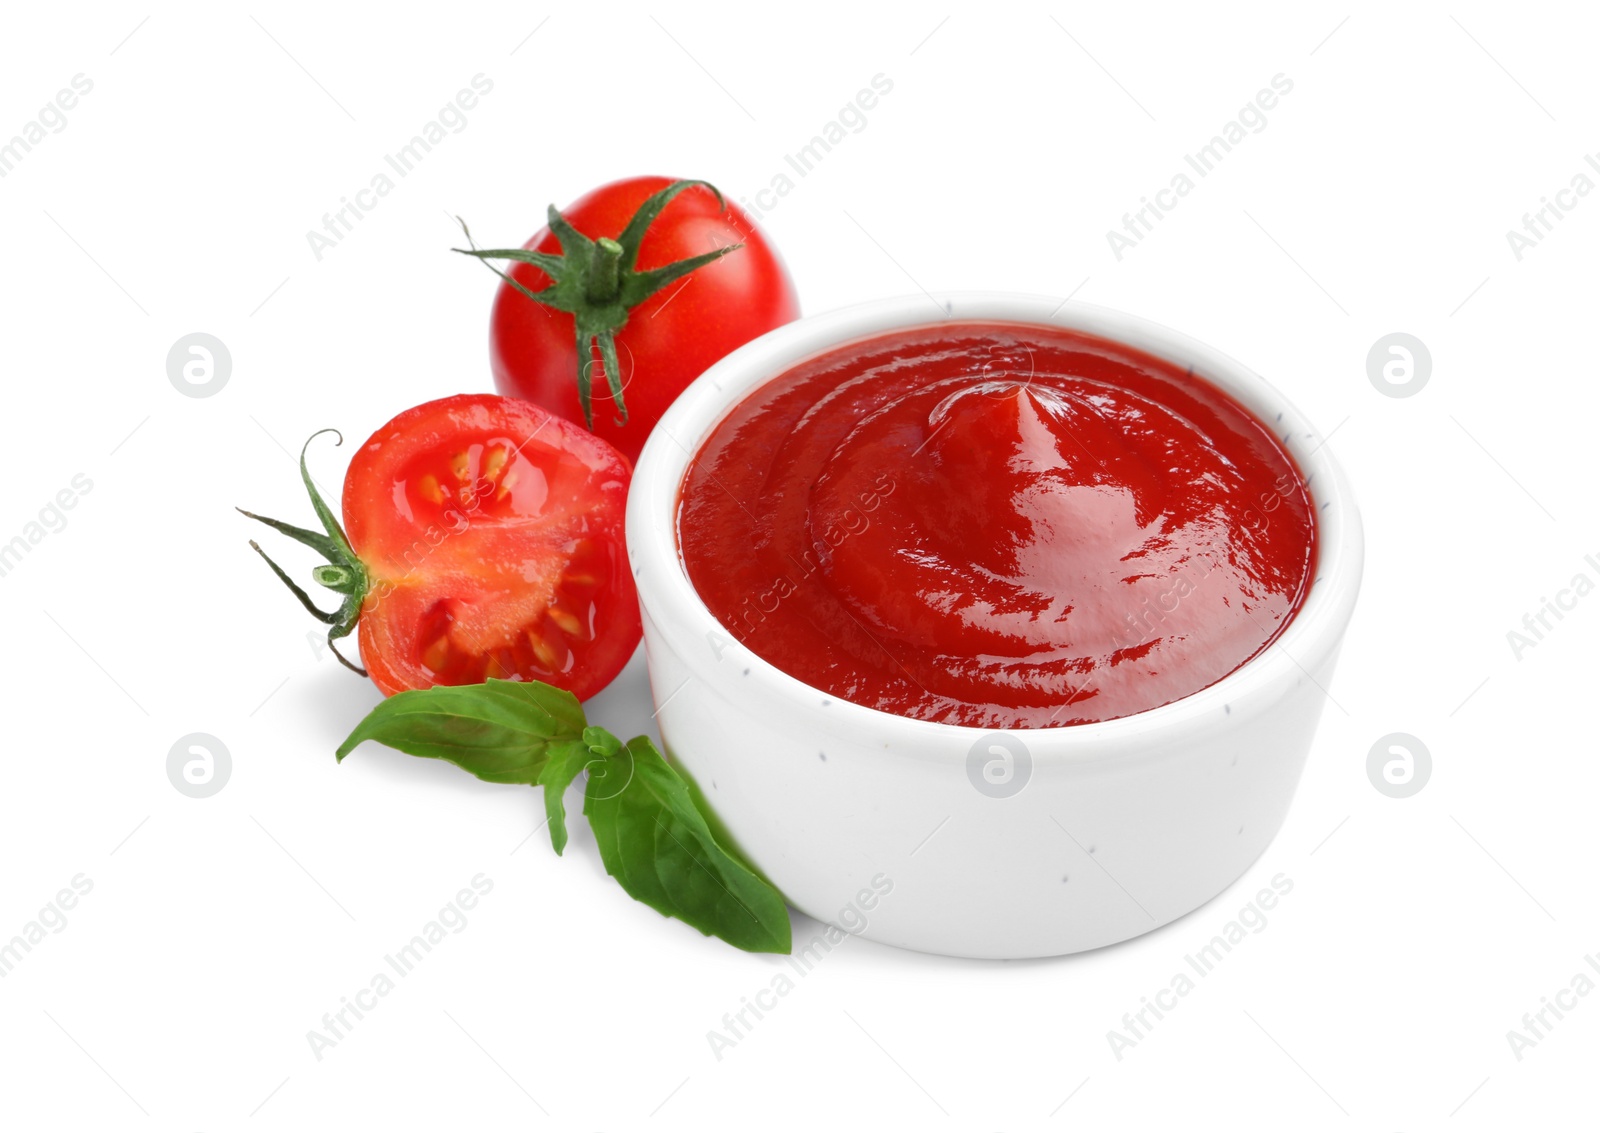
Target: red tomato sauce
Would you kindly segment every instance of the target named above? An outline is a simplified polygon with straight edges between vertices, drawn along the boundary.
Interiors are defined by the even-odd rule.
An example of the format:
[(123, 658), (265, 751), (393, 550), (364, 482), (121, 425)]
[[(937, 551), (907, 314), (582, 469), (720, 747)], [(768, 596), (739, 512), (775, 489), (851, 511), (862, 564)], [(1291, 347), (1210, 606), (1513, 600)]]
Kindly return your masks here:
[(1314, 512), (1302, 475), (1274, 435), (1238, 402), (1183, 368), (1114, 342), (1059, 328), (1003, 323), (947, 323), (885, 334), (836, 348), (796, 366), (754, 391), (716, 427), (693, 461), (681, 489), (677, 534), (688, 577), (712, 613), (746, 648), (825, 694), (897, 715), (997, 729), (1062, 726), (1115, 719), (1171, 702), (1214, 684), (1269, 646), (1302, 605), (1317, 557)]

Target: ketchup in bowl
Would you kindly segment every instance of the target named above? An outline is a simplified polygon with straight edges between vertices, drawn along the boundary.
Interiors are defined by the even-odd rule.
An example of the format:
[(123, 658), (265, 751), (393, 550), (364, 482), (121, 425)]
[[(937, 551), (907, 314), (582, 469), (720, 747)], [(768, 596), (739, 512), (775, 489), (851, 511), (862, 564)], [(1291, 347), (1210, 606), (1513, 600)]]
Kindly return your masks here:
[(888, 333), (829, 350), (782, 373), (748, 396), (714, 429), (689, 467), (679, 498), (678, 543), (690, 581), (714, 616), (747, 648), (807, 685), (860, 705), (916, 719), (997, 729), (1063, 726), (1116, 719), (1178, 700), (1221, 680), (1269, 646), (1303, 603), (1316, 562), (1315, 517), (1302, 475), (1271, 431), (1235, 400), (1182, 367), (1115, 342), (1063, 328), (1004, 323), (953, 322)]

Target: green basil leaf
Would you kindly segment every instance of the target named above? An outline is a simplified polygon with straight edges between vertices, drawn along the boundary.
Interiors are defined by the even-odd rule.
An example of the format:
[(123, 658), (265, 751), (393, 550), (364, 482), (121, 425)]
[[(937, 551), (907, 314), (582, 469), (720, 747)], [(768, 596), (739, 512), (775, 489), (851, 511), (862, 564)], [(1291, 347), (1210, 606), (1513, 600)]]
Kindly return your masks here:
[(589, 771), (584, 805), (606, 869), (637, 900), (747, 951), (789, 952), (792, 942), (788, 911), (781, 894), (718, 843), (689, 787), (646, 736), (623, 744), (604, 728), (588, 726), (579, 702), (569, 694), (543, 683), (492, 680), (480, 685), (442, 686), (398, 693), (376, 706), (337, 750), (339, 760), (369, 739), (410, 754), (449, 761), (488, 781), (543, 787), (553, 847), (562, 854), (568, 839), (563, 795), (581, 771)]
[(580, 704), (572, 694), (538, 682), (516, 682), (491, 679), (484, 684), (434, 687), (400, 692), (383, 701), (358, 725), (336, 752), (340, 761), (362, 742), (373, 740), (412, 755), (447, 760), (489, 782), (537, 784), (551, 743), (577, 740), (586, 727)]
[(601, 727), (589, 726), (583, 729), (581, 740), (552, 744), (548, 750), (548, 758), (537, 783), (545, 789), (545, 801), (553, 848), (558, 855), (562, 854), (568, 839), (565, 821), (564, 794), (578, 773), (586, 768), (598, 768), (598, 774), (604, 775), (607, 761), (622, 752), (622, 745), (613, 734)]
[(544, 795), (552, 846), (558, 855), (562, 854), (568, 839), (565, 821), (564, 794), (579, 772), (592, 761), (599, 758), (586, 743), (579, 741), (567, 741), (550, 745), (547, 760), (538, 777), (538, 784), (544, 788)]
[(664, 914), (751, 952), (789, 952), (792, 946), (790, 921), (784, 899), (774, 888), (719, 846), (687, 785), (646, 736), (640, 736), (590, 772), (584, 808), (597, 841), (604, 866), (631, 896)]

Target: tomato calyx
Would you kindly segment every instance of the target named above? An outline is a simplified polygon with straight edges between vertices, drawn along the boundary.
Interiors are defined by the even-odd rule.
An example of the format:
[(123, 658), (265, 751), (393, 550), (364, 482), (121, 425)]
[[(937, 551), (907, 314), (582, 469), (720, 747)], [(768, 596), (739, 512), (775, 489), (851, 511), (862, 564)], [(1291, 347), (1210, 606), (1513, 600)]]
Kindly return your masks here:
[[(547, 307), (574, 315), (579, 363), (577, 377), (579, 398), (587, 426), (593, 430), (592, 387), (592, 348), (598, 345), (602, 367), (619, 414), (617, 425), (628, 420), (614, 335), (627, 323), (629, 310), (671, 283), (743, 246), (740, 242), (643, 272), (635, 267), (642, 238), (663, 209), (683, 190), (698, 185), (711, 191), (725, 212), (726, 206), (720, 191), (706, 181), (678, 180), (655, 193), (642, 204), (619, 236), (592, 239), (577, 231), (552, 204), (548, 209), (547, 224), (563, 250), (561, 255), (522, 249), (478, 250), (465, 223), (461, 222), (470, 248), (451, 250), (477, 258), (524, 296)], [(487, 261), (498, 259), (538, 266), (553, 282), (541, 290), (533, 291)]]
[(318, 552), (328, 561), (313, 568), (312, 579), (342, 597), (339, 608), (331, 612), (322, 610), (253, 539), (249, 543), (313, 617), (329, 627), (327, 637), (329, 647), (342, 665), (363, 676), (368, 675), (366, 670), (348, 660), (338, 649), (334, 642), (349, 635), (356, 627), (370, 584), (369, 572), (355, 553), (341, 525), (318, 491), (308, 471), (306, 453), (311, 442), (324, 433), (333, 433), (341, 445), (343, 436), (333, 429), (323, 429), (309, 437), (300, 456), (301, 477), (323, 529), (320, 533), (238, 509), (244, 516), (258, 521)]

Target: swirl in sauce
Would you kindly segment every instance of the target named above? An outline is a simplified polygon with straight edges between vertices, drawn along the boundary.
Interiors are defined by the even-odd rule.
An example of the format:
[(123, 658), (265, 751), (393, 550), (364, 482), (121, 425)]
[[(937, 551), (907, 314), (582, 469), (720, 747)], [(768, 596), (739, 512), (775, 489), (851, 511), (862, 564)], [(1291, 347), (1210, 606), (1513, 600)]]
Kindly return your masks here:
[(785, 372), (752, 393), (715, 427), (681, 486), (678, 525), (680, 551), (691, 581), (711, 612), (744, 645), (786, 673), (832, 696), (907, 717), (988, 728), (1036, 728), (1110, 720), (1169, 703), (1220, 680), (1268, 646), (1300, 607), (1316, 562), (1313, 511), (1302, 476), (1276, 438), (1234, 399), (1180, 367), (1113, 342), (1064, 329), (999, 323), (952, 323), (898, 331), (830, 350)]

